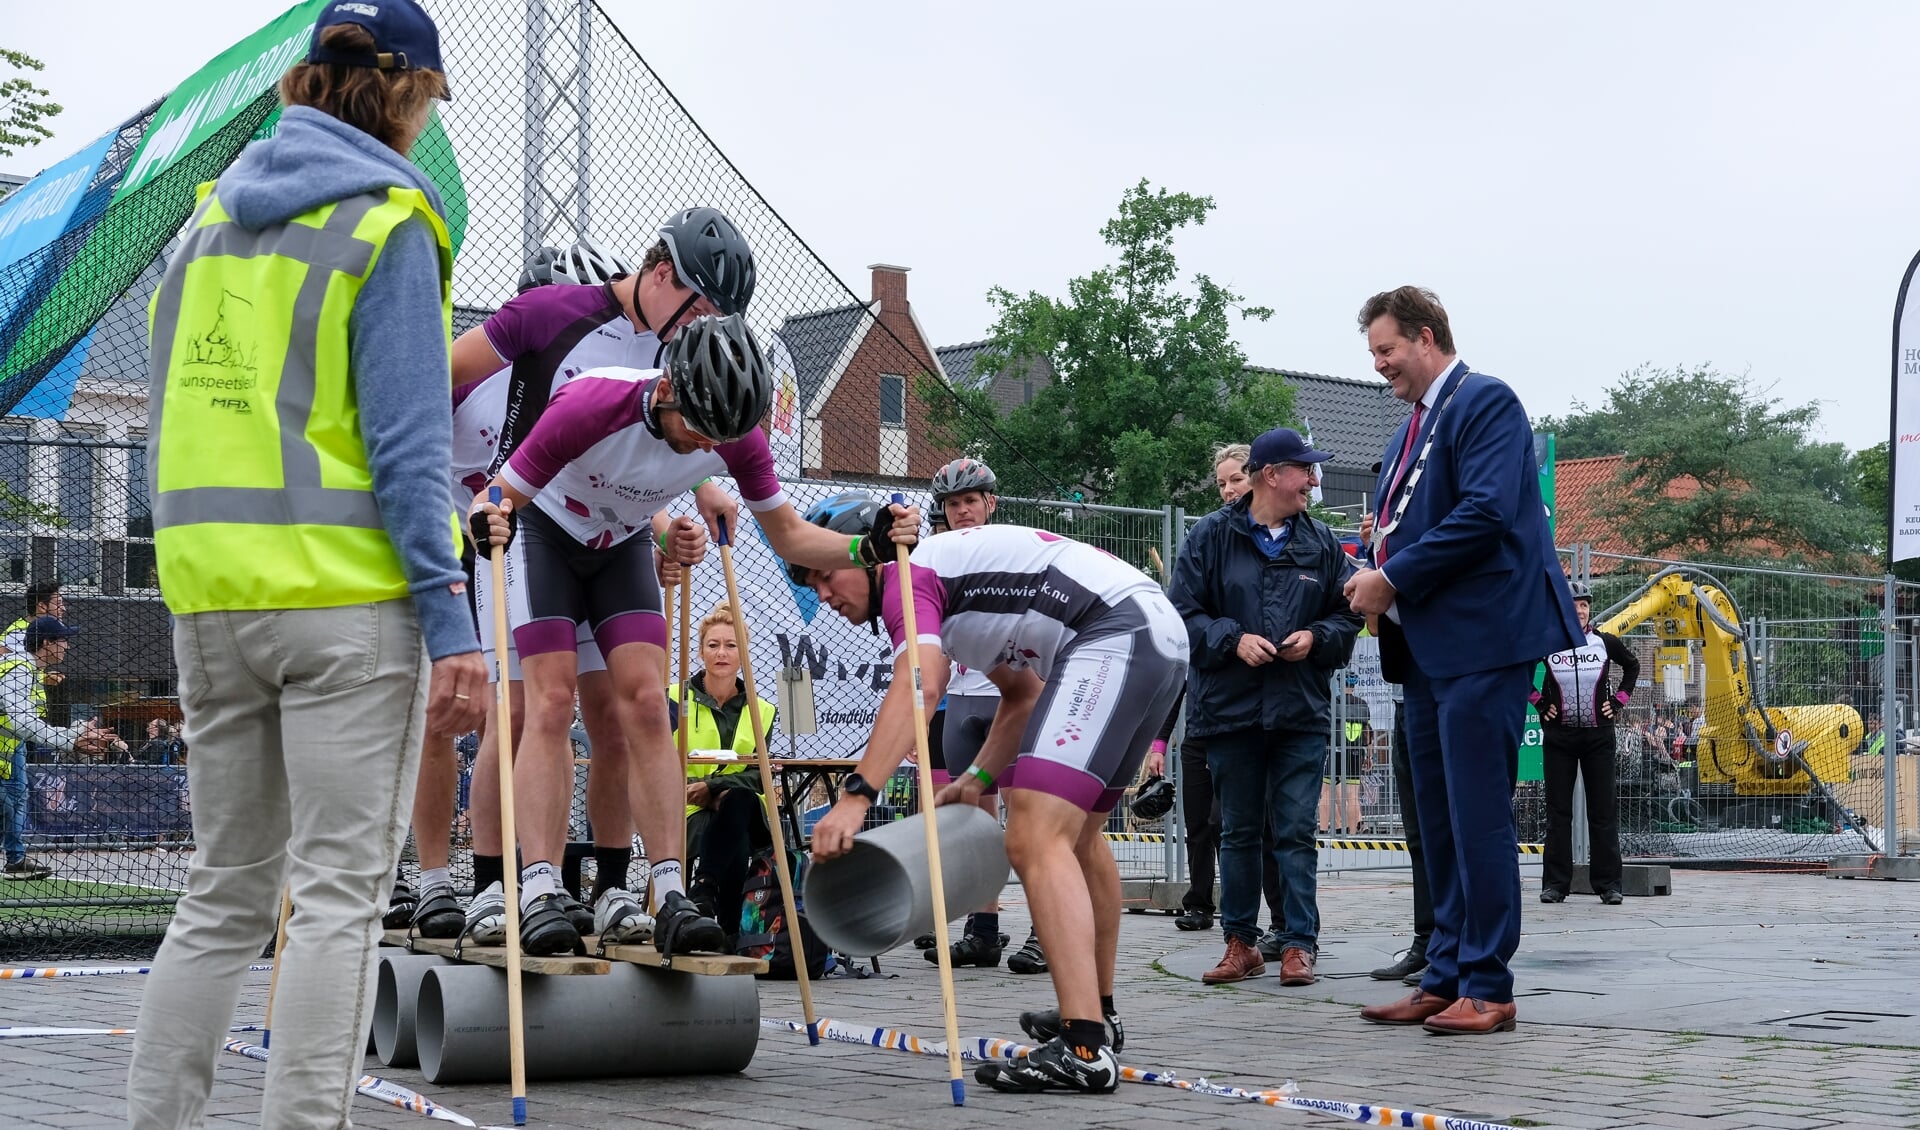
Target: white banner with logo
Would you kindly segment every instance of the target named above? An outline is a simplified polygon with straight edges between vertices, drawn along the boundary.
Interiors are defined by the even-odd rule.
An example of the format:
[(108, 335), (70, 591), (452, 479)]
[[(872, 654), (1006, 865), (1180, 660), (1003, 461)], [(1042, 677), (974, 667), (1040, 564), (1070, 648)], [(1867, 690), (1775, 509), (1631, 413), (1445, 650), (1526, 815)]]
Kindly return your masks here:
[(1913, 287), (1916, 268), (1920, 268), (1920, 255), (1916, 255), (1903, 276), (1897, 301), (1893, 345), (1891, 434), (1889, 439), (1890, 561), (1896, 562), (1920, 557), (1920, 290)]
[[(891, 649), (884, 633), (876, 638), (865, 624), (850, 624), (830, 609), (820, 605), (812, 592), (793, 585), (750, 510), (741, 507), (741, 528), (734, 540), (734, 565), (751, 643), (751, 657), (759, 696), (777, 703), (781, 668), (790, 665), (807, 667), (813, 681), (817, 733), (790, 738), (775, 725), (769, 733), (770, 753), (775, 757), (826, 758), (857, 757), (863, 754), (877, 708), (892, 676)], [(692, 624), (728, 600), (718, 548), (710, 548), (706, 561), (692, 569)], [(849, 489), (865, 489), (847, 483), (784, 481), (789, 499), (803, 514), (809, 505)], [(695, 513), (690, 494), (668, 507), (674, 515)], [(925, 509), (931, 506), (928, 492), (906, 491), (906, 500)], [(738, 498), (731, 478), (714, 480)], [(699, 670), (697, 637), (692, 640), (694, 670)], [(678, 638), (669, 641), (673, 664), (677, 662)]]

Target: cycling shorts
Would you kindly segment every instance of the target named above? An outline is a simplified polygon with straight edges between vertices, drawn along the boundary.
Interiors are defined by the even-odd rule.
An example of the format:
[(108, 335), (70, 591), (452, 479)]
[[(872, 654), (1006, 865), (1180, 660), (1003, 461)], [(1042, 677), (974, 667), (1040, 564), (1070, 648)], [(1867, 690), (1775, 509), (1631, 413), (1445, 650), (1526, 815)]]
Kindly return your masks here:
[[(945, 712), (940, 756), (935, 759), (934, 778), (936, 785), (944, 785), (966, 771), (976, 758), (985, 741), (1000, 702), (997, 695), (949, 695)], [(997, 781), (985, 788), (984, 795), (995, 795), (1001, 786), (1009, 784), (1013, 774), (1010, 766)]]
[[(571, 650), (577, 656), (579, 674), (606, 670), (605, 654), (620, 645), (637, 642), (666, 647), (665, 623), (650, 537), (633, 537), (602, 550), (584, 546), (537, 509), (529, 507), (517, 514), (517, 534), (506, 550), (507, 606), (511, 637), (508, 651), (510, 678), (519, 680), (519, 657)], [(490, 570), (482, 573), (484, 583), (478, 586), (483, 646), (491, 659), (494, 644)]]

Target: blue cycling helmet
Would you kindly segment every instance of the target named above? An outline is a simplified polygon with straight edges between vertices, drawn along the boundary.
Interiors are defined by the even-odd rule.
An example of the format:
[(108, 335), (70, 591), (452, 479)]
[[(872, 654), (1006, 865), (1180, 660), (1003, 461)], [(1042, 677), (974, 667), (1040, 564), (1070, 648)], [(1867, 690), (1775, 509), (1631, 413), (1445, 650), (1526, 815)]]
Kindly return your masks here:
[[(860, 491), (846, 491), (813, 504), (804, 512), (804, 521), (838, 533), (850, 535), (865, 535), (873, 530), (876, 520), (887, 504), (872, 494)], [(880, 591), (875, 567), (863, 566), (869, 585), (868, 625), (877, 636), (879, 628)], [(799, 587), (809, 587), (809, 568), (789, 561), (785, 566), (789, 580)]]

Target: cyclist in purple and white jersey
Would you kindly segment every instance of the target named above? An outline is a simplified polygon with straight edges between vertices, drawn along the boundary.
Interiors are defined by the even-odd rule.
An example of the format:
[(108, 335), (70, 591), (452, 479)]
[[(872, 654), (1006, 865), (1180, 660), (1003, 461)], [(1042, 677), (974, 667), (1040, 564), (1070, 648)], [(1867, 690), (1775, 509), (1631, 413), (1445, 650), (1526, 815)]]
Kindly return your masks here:
[[(1008, 810), (1006, 850), (1024, 885), (1047, 954), (1094, 954), (1095, 961), (1051, 961), (1058, 1011), (1023, 1015), (1022, 1027), (1047, 1043), (1022, 1060), (982, 1068), (976, 1077), (998, 1090), (1111, 1092), (1118, 1084), (1113, 983), (1121, 909), (1118, 870), (1103, 834), (1107, 816), (1130, 783), (1184, 680), (1189, 648), (1184, 624), (1158, 585), (1139, 570), (1097, 549), (1042, 530), (1001, 524), (958, 530), (929, 538), (916, 550), (910, 568), (918, 638), (923, 642), (922, 693), (931, 707), (947, 687), (950, 662), (985, 671), (1001, 692), (1001, 703), (975, 763), (936, 796), (934, 804), (974, 804), (1010, 765), (1018, 769), (1002, 794)], [(813, 588), (821, 601), (854, 623), (883, 620), (896, 648), (895, 675), (878, 711), (867, 753), (812, 836), (817, 859), (848, 852), (878, 791), (868, 781), (886, 779), (913, 745), (912, 693), (898, 565), (824, 570), (789, 559), (789, 575)], [(808, 518), (830, 529), (858, 527), (880, 508), (872, 497), (854, 491), (815, 505)]]
[[(742, 317), (696, 319), (670, 342), (663, 370), (595, 369), (566, 384), (490, 485), (499, 486), (519, 525), (506, 554), (526, 582), (507, 594), (509, 618), (526, 682), (526, 724), (515, 767), (515, 802), (522, 854), (522, 943), (530, 953), (555, 953), (580, 946), (579, 934), (554, 903), (553, 861), (560, 858), (571, 780), (569, 733), (577, 671), (576, 636), (579, 624), (589, 625), (611, 675), (616, 712), (634, 762), (628, 781), (632, 813), (650, 858), (654, 945), (665, 954), (722, 950), (725, 932), (686, 898), (683, 876), (683, 779), (669, 730), (666, 700), (666, 633), (653, 557), (652, 516), (669, 501), (713, 475), (731, 475), (777, 553), (820, 567), (884, 558), (894, 541), (917, 541), (918, 510), (876, 515), (870, 528), (851, 538), (810, 525), (786, 502), (760, 422), (772, 403), (772, 382), (759, 348)], [(665, 539), (675, 562), (690, 566), (704, 557), (708, 531), (689, 517), (674, 520)], [(482, 494), (471, 513), (494, 510)]]
[[(685, 209), (665, 224), (637, 272), (587, 238), (564, 251), (543, 248), (521, 275), (521, 294), (456, 342), (452, 352), (454, 395), (454, 464), (451, 475), (456, 510), (462, 512), (544, 410), (554, 390), (587, 369), (612, 365), (651, 368), (675, 330), (698, 315), (744, 311), (756, 280), (751, 249), (727, 217), (712, 208)], [(503, 854), (500, 842), (497, 743), (491, 707), (474, 773), (470, 812), (474, 841), (474, 901), (464, 911), (452, 894), (445, 832), (453, 820), (457, 766), (450, 741), (429, 739), (413, 810), (422, 881), (411, 925), (425, 937), (451, 937), (464, 931), (478, 944), (504, 943)], [(651, 924), (636, 900), (625, 893), (633, 830), (627, 803), (627, 756), (598, 651), (583, 628), (581, 646), (581, 717), (596, 757), (588, 772), (586, 809), (595, 839), (595, 882), (584, 906), (562, 891), (561, 905), (579, 931), (600, 933), (616, 943), (643, 939)], [(488, 671), (495, 672), (492, 609), (475, 604)], [(517, 656), (509, 642), (506, 658), (515, 720), (523, 714)], [(722, 490), (703, 491), (702, 511), (732, 506)]]

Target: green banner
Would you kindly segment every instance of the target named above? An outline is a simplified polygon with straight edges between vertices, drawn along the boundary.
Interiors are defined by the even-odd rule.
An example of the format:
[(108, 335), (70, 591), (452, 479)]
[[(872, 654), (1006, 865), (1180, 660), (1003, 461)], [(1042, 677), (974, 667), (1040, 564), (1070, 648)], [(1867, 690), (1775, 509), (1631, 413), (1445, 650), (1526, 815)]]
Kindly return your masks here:
[[(1556, 447), (1554, 434), (1534, 432), (1534, 446), (1541, 496), (1546, 508), (1550, 535), (1554, 534), (1556, 522)], [(1522, 747), (1519, 751), (1518, 781), (1543, 781), (1543, 731), (1536, 712), (1530, 704), (1527, 711)], [(1544, 677), (1544, 668), (1537, 668), (1533, 685), (1538, 690)]]
[(273, 88), (288, 68), (303, 55), (309, 44), (315, 19), (327, 0), (302, 0), (259, 30), (221, 53), (191, 76), (170, 94), (151, 123), (115, 197), (125, 199), (225, 127), (265, 92)]

